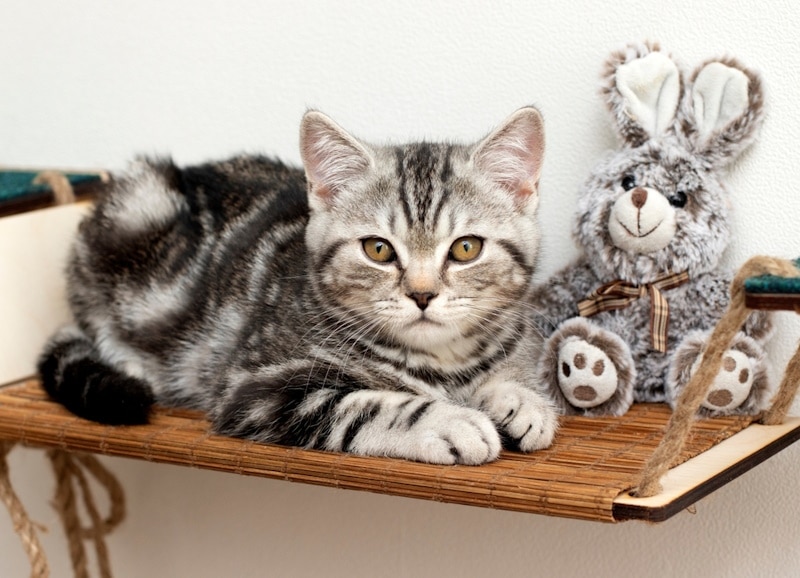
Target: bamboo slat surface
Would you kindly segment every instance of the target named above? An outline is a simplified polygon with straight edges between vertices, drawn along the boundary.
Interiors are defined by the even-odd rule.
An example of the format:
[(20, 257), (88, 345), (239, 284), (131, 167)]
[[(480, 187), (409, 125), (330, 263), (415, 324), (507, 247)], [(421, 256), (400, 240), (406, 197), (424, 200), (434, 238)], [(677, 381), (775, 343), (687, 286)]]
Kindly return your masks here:
[[(430, 465), (395, 459), (364, 457), (263, 444), (212, 434), (202, 412), (157, 408), (149, 425), (130, 427), (106, 426), (79, 419), (48, 399), (36, 380), (31, 380), (0, 389), (0, 438), (38, 447), (50, 447), (210, 469), (248, 475), (447, 502), (574, 518), (611, 522), (615, 521), (613, 507), (614, 499), (631, 488), (646, 461), (659, 442), (670, 414), (668, 407), (657, 404), (637, 404), (622, 418), (564, 418), (554, 444), (550, 449), (527, 455), (505, 451), (496, 462), (479, 467)], [(680, 461), (688, 460), (748, 426), (752, 418), (732, 417), (698, 421), (693, 428)]]

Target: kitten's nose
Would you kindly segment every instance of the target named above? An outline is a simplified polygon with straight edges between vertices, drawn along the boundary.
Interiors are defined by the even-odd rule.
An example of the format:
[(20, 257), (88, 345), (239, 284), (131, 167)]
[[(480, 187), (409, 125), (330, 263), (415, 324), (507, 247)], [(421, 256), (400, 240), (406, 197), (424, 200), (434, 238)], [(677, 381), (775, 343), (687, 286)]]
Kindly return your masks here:
[(413, 292), (408, 294), (408, 297), (415, 301), (417, 305), (421, 310), (425, 310), (432, 299), (436, 297), (436, 294), (428, 292), (424, 293), (418, 292)]

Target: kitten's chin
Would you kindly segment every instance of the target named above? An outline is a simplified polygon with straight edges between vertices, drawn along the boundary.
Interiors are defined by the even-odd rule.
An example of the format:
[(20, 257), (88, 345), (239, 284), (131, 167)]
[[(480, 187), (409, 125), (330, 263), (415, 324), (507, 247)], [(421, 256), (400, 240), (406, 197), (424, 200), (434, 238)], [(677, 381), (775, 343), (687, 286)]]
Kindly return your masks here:
[(397, 333), (395, 337), (404, 344), (416, 350), (424, 350), (428, 351), (435, 350), (443, 346), (447, 346), (456, 341), (462, 340), (462, 336), (460, 332), (451, 325), (447, 325), (428, 319), (423, 318), (410, 323)]

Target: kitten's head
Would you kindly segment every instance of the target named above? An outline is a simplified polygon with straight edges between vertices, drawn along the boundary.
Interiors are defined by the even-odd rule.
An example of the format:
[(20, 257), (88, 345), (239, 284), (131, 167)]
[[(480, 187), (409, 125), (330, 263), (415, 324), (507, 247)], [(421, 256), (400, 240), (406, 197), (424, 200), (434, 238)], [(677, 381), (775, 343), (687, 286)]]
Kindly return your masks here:
[(536, 108), (522, 108), (506, 120), (501, 127), (473, 146), (419, 143), (402, 146), (376, 147), (354, 138), (323, 114), (313, 111), (306, 113), (301, 126), (301, 150), (307, 178), (311, 214), (306, 236), (313, 285), (323, 299), (337, 311), (342, 322), (394, 344), (425, 351), (445, 347), (468, 336), (498, 332), (506, 316), (515, 311), (529, 290), (538, 247), (536, 212), (544, 143), (542, 118)]

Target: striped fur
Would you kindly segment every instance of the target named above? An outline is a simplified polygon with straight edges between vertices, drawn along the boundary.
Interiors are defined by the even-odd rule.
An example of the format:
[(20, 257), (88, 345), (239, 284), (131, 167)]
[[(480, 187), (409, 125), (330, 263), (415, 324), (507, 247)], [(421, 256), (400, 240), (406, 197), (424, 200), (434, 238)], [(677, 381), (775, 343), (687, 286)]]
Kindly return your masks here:
[[(81, 227), (68, 269), (69, 296), (76, 323), (55, 335), (40, 358), (40, 370), (49, 393), (79, 415), (111, 423), (141, 422), (151, 402), (206, 409), (217, 432), (266, 442), (442, 463), (478, 464), (497, 458), (502, 439), (525, 452), (550, 445), (556, 426), (553, 409), (536, 387), (532, 360), (538, 345), (525, 311), (537, 254), (536, 187), (543, 149), (541, 120), (535, 109), (521, 109), (484, 140), (472, 146), (426, 143), (381, 148), (356, 140), (319, 112), (307, 113), (300, 131), (305, 172), (266, 158), (249, 156), (181, 169), (164, 160), (142, 162), (118, 180)], [(482, 248), (473, 261), (456, 261), (450, 247), (460, 238), (478, 239)], [(391, 245), (395, 258), (386, 262), (371, 261), (363, 243), (376, 237)], [(514, 157), (504, 164), (497, 158), (504, 154)]]

